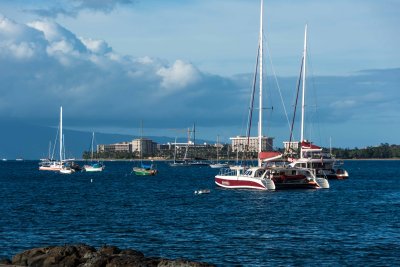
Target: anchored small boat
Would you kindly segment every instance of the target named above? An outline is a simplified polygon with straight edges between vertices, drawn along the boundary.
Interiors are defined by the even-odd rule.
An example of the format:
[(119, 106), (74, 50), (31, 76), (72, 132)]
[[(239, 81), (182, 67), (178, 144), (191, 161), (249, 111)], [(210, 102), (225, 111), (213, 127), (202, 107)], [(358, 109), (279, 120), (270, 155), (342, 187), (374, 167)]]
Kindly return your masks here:
[[(155, 165), (154, 166), (153, 161), (151, 164), (147, 164), (143, 163), (143, 145), (140, 145), (140, 165), (135, 167), (133, 167), (132, 172), (133, 172), (138, 176), (153, 176), (157, 174), (158, 172)], [(141, 136), (140, 141), (142, 144), (143, 140), (143, 122), (141, 122)]]
[(96, 162), (92, 161), (94, 160), (94, 132), (92, 132), (91, 147), (91, 161), (89, 164), (85, 164), (83, 167), (83, 170), (87, 172), (100, 172), (104, 170), (105, 166), (102, 162), (98, 161)]

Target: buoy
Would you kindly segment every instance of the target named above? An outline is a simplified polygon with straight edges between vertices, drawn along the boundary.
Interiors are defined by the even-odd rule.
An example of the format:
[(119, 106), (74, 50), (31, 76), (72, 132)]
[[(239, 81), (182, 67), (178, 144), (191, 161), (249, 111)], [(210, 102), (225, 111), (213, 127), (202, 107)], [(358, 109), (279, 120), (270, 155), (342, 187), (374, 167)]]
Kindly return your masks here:
[(197, 190), (193, 192), (196, 194), (206, 194), (210, 193), (210, 190), (208, 189), (203, 189), (201, 190)]
[(93, 179), (90, 180), (92, 184), (93, 180)]

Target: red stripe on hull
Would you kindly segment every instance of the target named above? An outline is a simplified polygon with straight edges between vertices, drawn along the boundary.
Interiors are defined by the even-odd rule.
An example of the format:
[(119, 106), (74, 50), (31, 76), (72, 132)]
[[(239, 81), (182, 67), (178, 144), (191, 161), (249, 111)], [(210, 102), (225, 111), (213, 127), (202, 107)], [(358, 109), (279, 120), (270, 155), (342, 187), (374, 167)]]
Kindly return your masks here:
[(267, 188), (263, 185), (254, 181), (247, 180), (231, 179), (226, 179), (219, 177), (215, 177), (215, 183), (219, 186), (226, 188), (232, 188), (241, 189), (239, 188), (246, 189), (250, 189), (267, 190)]

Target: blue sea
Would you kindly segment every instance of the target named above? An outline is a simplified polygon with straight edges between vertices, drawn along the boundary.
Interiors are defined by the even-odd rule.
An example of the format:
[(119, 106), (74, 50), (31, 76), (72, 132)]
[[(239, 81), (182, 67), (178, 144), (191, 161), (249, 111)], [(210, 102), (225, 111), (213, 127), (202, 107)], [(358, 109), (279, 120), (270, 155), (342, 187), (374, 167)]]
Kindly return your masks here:
[[(346, 161), (344, 167), (351, 173), (348, 180), (330, 181), (331, 189), (264, 192), (245, 190), (229, 190), (217, 188), (214, 182), (214, 175), (219, 171), (206, 167), (169, 167), (165, 162), (158, 162), (159, 175), (152, 177), (140, 177), (130, 173), (134, 162), (106, 162), (106, 169), (101, 173), (78, 173), (66, 175), (38, 170), (38, 161), (0, 162), (0, 258), (12, 256), (27, 249), (45, 246), (84, 243), (98, 248), (105, 244), (140, 250), (147, 256), (156, 256), (168, 258), (185, 258), (196, 261), (202, 261), (224, 266), (400, 266), (400, 161)], [(195, 195), (194, 190), (211, 189), (210, 194)]]

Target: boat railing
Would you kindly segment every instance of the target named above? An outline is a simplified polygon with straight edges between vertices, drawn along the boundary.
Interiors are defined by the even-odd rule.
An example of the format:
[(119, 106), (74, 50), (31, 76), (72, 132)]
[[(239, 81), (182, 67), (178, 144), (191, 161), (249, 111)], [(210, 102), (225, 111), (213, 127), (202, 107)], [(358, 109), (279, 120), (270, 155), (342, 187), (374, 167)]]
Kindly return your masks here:
[(239, 174), (243, 174), (246, 169), (247, 168), (245, 168), (238, 166), (237, 168), (233, 167), (234, 168), (229, 167), (225, 167), (220, 169), (219, 174), (219, 175), (226, 176), (234, 176)]
[(306, 158), (319, 159), (331, 159), (333, 158), (331, 154), (329, 153), (308, 153), (304, 156), (306, 156)]

